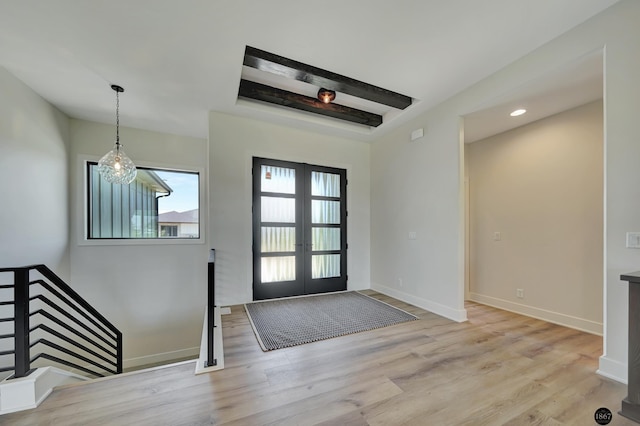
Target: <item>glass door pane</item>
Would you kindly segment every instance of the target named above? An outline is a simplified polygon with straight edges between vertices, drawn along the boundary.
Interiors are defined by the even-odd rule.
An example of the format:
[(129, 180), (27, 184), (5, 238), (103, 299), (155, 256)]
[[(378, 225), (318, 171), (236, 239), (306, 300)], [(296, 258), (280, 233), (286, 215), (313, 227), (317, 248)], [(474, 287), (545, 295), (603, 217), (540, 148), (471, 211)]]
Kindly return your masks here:
[(295, 256), (287, 256), (285, 257), (263, 257), (261, 260), (261, 282), (264, 283), (280, 282), (285, 281), (294, 281), (296, 277), (295, 264)]
[(337, 197), (340, 197), (340, 175), (338, 174), (327, 173), (312, 171), (311, 174), (311, 196)]
[(329, 255), (312, 255), (312, 279), (316, 279), (336, 277), (340, 277), (341, 273), (340, 268), (340, 254), (333, 254)]
[(340, 201), (316, 200), (312, 200), (311, 203), (312, 210), (311, 221), (314, 224), (340, 224)]
[(260, 165), (260, 184), (262, 192), (280, 193), (287, 194), (295, 194), (296, 172), (293, 168), (278, 167), (269, 165)]
[(312, 227), (312, 247), (314, 251), (335, 250), (340, 250), (341, 244), (340, 232), (340, 228), (334, 228)]
[(263, 226), (261, 229), (261, 253), (278, 252), (295, 252), (295, 227), (275, 227)]
[(295, 215), (296, 211), (294, 198), (283, 198), (267, 196), (261, 196), (261, 222), (295, 223)]

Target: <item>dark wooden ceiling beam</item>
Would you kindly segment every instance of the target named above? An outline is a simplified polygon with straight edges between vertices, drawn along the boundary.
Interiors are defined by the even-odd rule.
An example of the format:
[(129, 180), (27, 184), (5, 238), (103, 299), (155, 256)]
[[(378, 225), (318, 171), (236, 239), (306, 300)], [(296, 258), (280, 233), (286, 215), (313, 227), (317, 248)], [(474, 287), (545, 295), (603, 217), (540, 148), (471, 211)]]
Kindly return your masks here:
[(321, 88), (329, 89), (400, 109), (404, 109), (412, 104), (412, 98), (404, 95), (325, 70), (299, 62), (246, 45), (244, 60), (244, 65), (271, 73), (311, 84)]
[(382, 116), (372, 113), (348, 107), (333, 103), (325, 104), (317, 99), (243, 79), (241, 79), (238, 96), (244, 98), (266, 102), (299, 110), (318, 114), (359, 124), (375, 127), (379, 126), (383, 121)]

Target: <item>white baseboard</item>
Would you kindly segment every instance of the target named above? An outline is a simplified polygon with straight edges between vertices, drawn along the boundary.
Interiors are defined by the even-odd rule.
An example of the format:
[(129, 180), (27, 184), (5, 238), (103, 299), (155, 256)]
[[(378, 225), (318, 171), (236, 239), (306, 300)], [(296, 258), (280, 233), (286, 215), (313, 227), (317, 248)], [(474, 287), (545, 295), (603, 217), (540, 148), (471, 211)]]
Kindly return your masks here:
[(5, 380), (0, 383), (0, 415), (35, 408), (50, 394), (55, 387), (71, 383), (75, 383), (88, 380), (88, 378), (53, 367), (43, 367), (37, 369), (28, 376), (21, 378)]
[(395, 289), (377, 284), (372, 284), (371, 289), (386, 295), (439, 315), (457, 322), (463, 322), (467, 321), (467, 314), (466, 309), (459, 310), (425, 299), (402, 292)]
[(627, 365), (621, 362), (612, 359), (605, 356), (601, 356), (599, 360), (599, 368), (597, 371), (597, 373), (603, 376), (619, 382), (624, 384), (628, 384), (628, 376)]
[(178, 359), (192, 357), (196, 359), (199, 353), (199, 347), (194, 347), (173, 351), (155, 354), (139, 357), (131, 358), (123, 360), (123, 369), (128, 369), (147, 365), (168, 362)]
[(589, 320), (529, 306), (520, 304), (505, 300), (475, 293), (469, 293), (469, 300), (501, 309), (553, 323), (593, 334), (602, 336), (603, 332), (603, 324)]
[[(126, 359), (123, 359), (123, 374), (129, 370), (138, 370), (142, 367), (154, 365), (165, 365), (172, 364), (179, 360), (187, 358), (197, 359), (199, 352), (199, 347), (193, 347), (184, 349), (154, 354)], [(98, 380), (101, 378), (95, 378), (80, 370), (73, 367), (70, 372), (94, 379)], [(80, 366), (101, 372), (101, 368), (96, 368), (89, 364), (85, 363)], [(112, 376), (105, 372), (107, 378)]]

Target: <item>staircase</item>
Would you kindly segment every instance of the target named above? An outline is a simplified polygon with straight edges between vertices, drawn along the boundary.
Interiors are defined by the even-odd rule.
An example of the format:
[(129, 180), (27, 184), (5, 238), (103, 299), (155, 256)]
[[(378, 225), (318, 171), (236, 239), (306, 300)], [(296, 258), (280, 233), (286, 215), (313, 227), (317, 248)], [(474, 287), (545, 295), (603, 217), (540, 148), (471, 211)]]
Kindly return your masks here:
[[(4, 379), (0, 384), (0, 415), (12, 412), (36, 407), (51, 391), (55, 386), (122, 373), (122, 333), (44, 264), (11, 268), (0, 268), (0, 372)], [(56, 365), (72, 370), (59, 369)]]
[[(66, 283), (44, 264), (11, 268), (0, 268), (0, 381), (0, 415), (37, 407), (57, 386), (91, 380), (95, 378), (121, 374), (123, 370), (122, 333)], [(195, 367), (195, 374), (207, 373), (224, 368), (221, 316), (221, 309), (215, 305), (215, 250), (211, 249), (208, 265), (208, 300), (205, 309), (200, 355)]]

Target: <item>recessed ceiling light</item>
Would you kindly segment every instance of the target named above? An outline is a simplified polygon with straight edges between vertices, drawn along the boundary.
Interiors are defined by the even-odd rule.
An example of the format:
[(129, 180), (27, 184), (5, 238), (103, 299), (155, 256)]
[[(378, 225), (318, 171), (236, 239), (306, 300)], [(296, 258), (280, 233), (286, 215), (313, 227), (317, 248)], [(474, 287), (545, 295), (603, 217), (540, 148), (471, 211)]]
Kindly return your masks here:
[(510, 113), (510, 116), (515, 117), (515, 116), (519, 116), (525, 113), (526, 113), (526, 109), (518, 109)]

